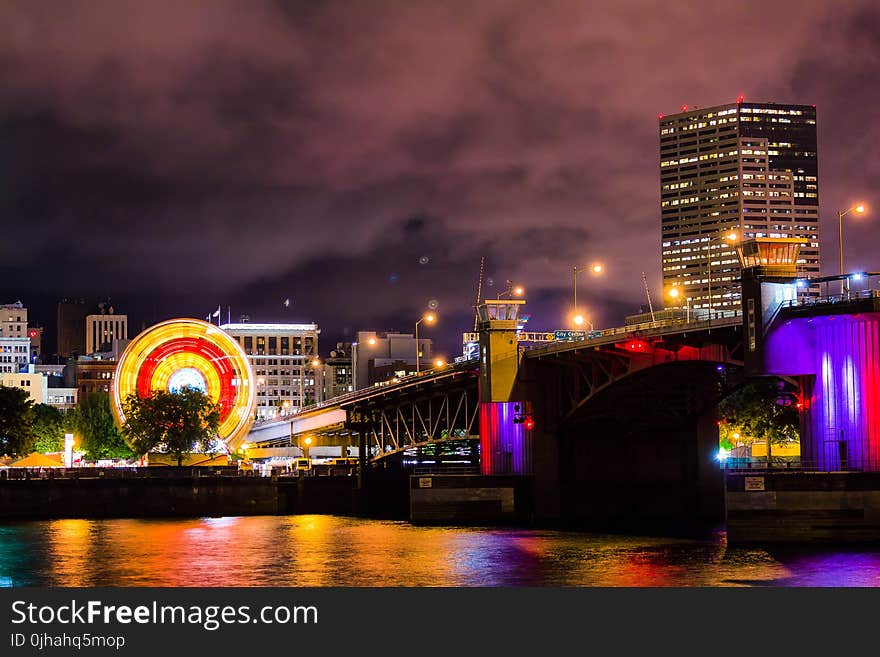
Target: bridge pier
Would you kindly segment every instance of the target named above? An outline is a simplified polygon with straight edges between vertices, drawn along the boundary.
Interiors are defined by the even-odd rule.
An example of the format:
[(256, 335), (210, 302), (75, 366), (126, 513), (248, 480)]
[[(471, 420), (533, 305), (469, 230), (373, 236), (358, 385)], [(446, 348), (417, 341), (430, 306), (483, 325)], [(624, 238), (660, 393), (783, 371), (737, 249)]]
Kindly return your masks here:
[(724, 518), (724, 475), (716, 458), (718, 450), (717, 403), (725, 388), (726, 370), (714, 363), (695, 361), (648, 368), (627, 376), (601, 390), (572, 417), (560, 411), (560, 400), (571, 394), (565, 371), (553, 362), (543, 365), (531, 364), (525, 376), (535, 418), (533, 472), (533, 509), (536, 522), (594, 529), (641, 530), (656, 533), (676, 533), (721, 525)]

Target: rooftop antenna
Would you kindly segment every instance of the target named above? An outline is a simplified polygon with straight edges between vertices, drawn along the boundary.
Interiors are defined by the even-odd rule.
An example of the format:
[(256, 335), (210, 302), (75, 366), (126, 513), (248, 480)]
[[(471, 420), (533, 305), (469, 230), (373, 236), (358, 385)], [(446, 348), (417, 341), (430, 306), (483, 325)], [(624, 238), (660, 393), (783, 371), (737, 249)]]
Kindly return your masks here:
[(476, 308), (480, 303), (484, 268), (484, 256), (481, 256), (480, 270), (479, 275), (478, 282), (478, 286), (476, 300), (475, 308), (474, 329), (475, 333), (478, 329), (478, 323), (479, 317)]
[(642, 272), (642, 276), (648, 304), (651, 316), (652, 323), (656, 322), (655, 321), (655, 317), (653, 307), (646, 276), (646, 272)]

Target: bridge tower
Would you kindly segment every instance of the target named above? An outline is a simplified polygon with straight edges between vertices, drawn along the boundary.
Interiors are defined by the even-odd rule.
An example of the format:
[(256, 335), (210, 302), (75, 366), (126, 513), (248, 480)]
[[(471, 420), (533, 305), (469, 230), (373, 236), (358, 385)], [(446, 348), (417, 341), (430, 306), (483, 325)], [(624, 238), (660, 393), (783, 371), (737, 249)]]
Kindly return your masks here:
[(526, 303), (521, 299), (487, 299), (477, 305), (479, 340), (479, 357), (480, 377), (479, 382), (480, 416), (481, 470), (483, 475), (500, 474), (531, 474), (531, 435), (529, 409), (526, 402), (513, 400), (514, 388), (518, 374), (520, 353), (518, 344), (517, 323), (519, 308)]
[(806, 244), (806, 240), (794, 238), (753, 238), (742, 242), (737, 248), (742, 270), (742, 294), (744, 349), (744, 359), (745, 369), (748, 374), (756, 375), (765, 374), (764, 344), (766, 332), (782, 305), (797, 298), (797, 262), (801, 245)]

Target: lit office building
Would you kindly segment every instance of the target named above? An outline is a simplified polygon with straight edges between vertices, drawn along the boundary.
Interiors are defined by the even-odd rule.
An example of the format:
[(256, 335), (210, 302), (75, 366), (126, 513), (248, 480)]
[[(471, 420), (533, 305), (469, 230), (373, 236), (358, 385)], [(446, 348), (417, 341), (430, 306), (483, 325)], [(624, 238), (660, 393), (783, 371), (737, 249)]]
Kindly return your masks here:
[(257, 405), (256, 420), (264, 420), (283, 414), (293, 413), (322, 399), (321, 384), (316, 385), (316, 369), (321, 367), (318, 351), (318, 336), (320, 332), (317, 324), (275, 324), (239, 323), (223, 325), (219, 327), (236, 339), (245, 351), (252, 365), (256, 382)]
[[(806, 278), (820, 275), (816, 111), (815, 106), (739, 102), (703, 109), (682, 107), (681, 113), (659, 117), (662, 251), (662, 266), (665, 306), (675, 308), (688, 308), (699, 317), (728, 315), (740, 310), (739, 263), (735, 248), (739, 241), (753, 237), (801, 238), (807, 242), (801, 249), (798, 270)], [(818, 294), (818, 286), (804, 290), (805, 294)], [(672, 298), (668, 292), (677, 289)]]

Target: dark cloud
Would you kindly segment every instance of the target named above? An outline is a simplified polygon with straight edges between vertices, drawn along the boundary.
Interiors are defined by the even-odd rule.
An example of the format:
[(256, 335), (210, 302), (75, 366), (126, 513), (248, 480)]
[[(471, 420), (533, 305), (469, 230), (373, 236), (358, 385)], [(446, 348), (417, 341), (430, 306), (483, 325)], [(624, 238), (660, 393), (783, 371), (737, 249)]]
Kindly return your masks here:
[[(609, 275), (581, 281), (598, 323), (614, 324), (645, 303), (642, 272), (659, 288), (659, 231), (656, 116), (685, 104), (710, 106), (738, 97), (818, 105), (824, 253), (835, 250), (835, 211), (857, 196), (871, 203), (878, 174), (878, 95), (880, 10), (870, 1), (783, 3), (626, 2), (600, 7), (574, 2), (236, 2), (94, 2), (62, 5), (31, 0), (0, 4), (0, 208), (5, 236), (0, 243), (0, 294), (9, 301), (21, 298), (50, 323), (54, 301), (61, 296), (111, 296), (145, 322), (176, 314), (203, 316), (219, 302), (264, 320), (318, 320), (329, 342), (363, 328), (405, 328), (431, 298), (445, 320), (435, 330), (452, 350), (459, 331), (469, 328), (480, 256), (498, 285), (509, 279), (527, 284), (533, 326), (548, 329), (561, 323), (571, 286), (571, 267), (601, 258)], [(846, 260), (876, 269), (874, 219), (847, 225)]]

